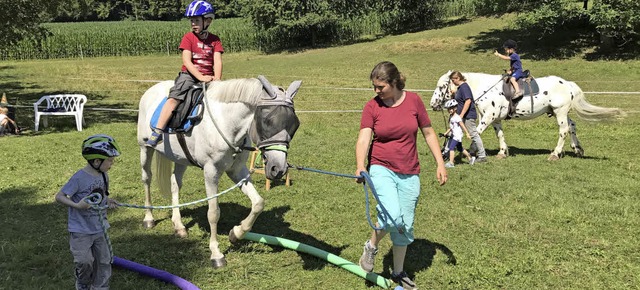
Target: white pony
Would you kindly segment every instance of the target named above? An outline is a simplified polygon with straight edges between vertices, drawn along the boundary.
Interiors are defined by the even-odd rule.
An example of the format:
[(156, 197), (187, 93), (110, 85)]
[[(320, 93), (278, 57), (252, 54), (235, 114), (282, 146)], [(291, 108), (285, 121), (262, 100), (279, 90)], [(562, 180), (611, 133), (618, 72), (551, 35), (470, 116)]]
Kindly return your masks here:
[[(572, 107), (582, 119), (594, 121), (622, 117), (624, 116), (624, 112), (617, 108), (605, 108), (596, 106), (587, 102), (581, 89), (573, 82), (568, 81), (556, 76), (535, 78), (539, 87), (539, 94), (533, 96), (527, 95), (523, 96), (517, 105), (513, 116), (513, 120), (529, 120), (544, 114), (551, 116), (555, 115), (559, 128), (559, 137), (557, 145), (550, 155), (548, 160), (558, 160), (562, 154), (565, 139), (570, 133), (571, 141), (571, 147), (577, 156), (581, 157), (585, 154), (577, 137), (575, 123), (567, 116)], [(508, 156), (508, 147), (505, 141), (501, 123), (508, 116), (509, 102), (504, 95), (502, 90), (503, 86), (502, 76), (479, 73), (462, 73), (471, 89), (480, 118), (477, 128), (479, 135), (492, 124), (499, 140), (500, 151), (496, 157), (501, 158)], [(430, 103), (431, 107), (435, 110), (441, 110), (445, 101), (451, 97), (453, 85), (449, 78), (451, 70), (439, 78)]]
[[(248, 135), (251, 129), (251, 138), (262, 151), (265, 163), (265, 172), (267, 179), (279, 179), (288, 171), (287, 156), (287, 149), (299, 122), (293, 107), (293, 99), (301, 84), (300, 80), (293, 82), (286, 91), (271, 85), (262, 75), (258, 79), (236, 79), (209, 83), (204, 99), (204, 111), (201, 122), (185, 135), (184, 142), (189, 150), (183, 150), (175, 134), (164, 134), (163, 141), (154, 148), (145, 147), (145, 142), (151, 133), (150, 122), (154, 111), (173, 85), (173, 81), (164, 81), (153, 86), (145, 92), (140, 101), (137, 134), (145, 193), (145, 206), (151, 206), (150, 190), (152, 157), (157, 150), (156, 159), (157, 180), (161, 191), (166, 192), (170, 189), (173, 206), (179, 204), (179, 191), (182, 185), (182, 178), (188, 166), (193, 165), (190, 159), (203, 170), (207, 198), (218, 194), (218, 183), (222, 174), (226, 173), (233, 182), (237, 183), (248, 177), (250, 173), (245, 164), (249, 154), (246, 147), (251, 145)], [(241, 191), (248, 196), (252, 204), (251, 211), (248, 216), (230, 231), (229, 238), (232, 243), (243, 237), (250, 230), (264, 206), (264, 202), (249, 178), (240, 187)], [(220, 215), (217, 197), (209, 199), (207, 215), (211, 231), (210, 244), (212, 267), (217, 268), (227, 265), (225, 258), (219, 249), (217, 238), (217, 225)], [(179, 207), (172, 210), (172, 220), (176, 234), (182, 238), (188, 235), (182, 222)], [(147, 229), (156, 225), (150, 209), (146, 209), (143, 224)], [(174, 172), (170, 174), (171, 162), (175, 164)]]

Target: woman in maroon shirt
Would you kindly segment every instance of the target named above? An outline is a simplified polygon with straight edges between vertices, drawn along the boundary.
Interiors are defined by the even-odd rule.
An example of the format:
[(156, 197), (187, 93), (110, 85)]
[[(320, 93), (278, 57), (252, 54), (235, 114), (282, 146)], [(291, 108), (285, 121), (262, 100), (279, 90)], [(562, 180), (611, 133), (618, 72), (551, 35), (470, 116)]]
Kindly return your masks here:
[[(385, 61), (376, 65), (370, 75), (376, 96), (368, 102), (363, 109), (359, 134), (356, 146), (356, 176), (360, 176), (363, 171), (368, 173), (375, 188), (381, 204), (377, 205), (378, 221), (375, 226), (384, 228), (380, 230), (374, 230), (369, 241), (364, 244), (364, 251), (359, 262), (361, 267), (368, 272), (373, 271), (378, 242), (389, 232), (393, 243), (393, 271), (390, 279), (402, 285), (405, 290), (417, 288), (404, 270), (404, 262), (407, 246), (414, 241), (413, 228), (414, 214), (420, 192), (420, 169), (417, 151), (417, 132), (420, 130), (437, 164), (436, 178), (442, 186), (448, 180), (436, 134), (432, 127), (423, 102), (416, 93), (404, 91), (405, 79), (393, 63)], [(387, 217), (381, 210), (380, 205), (384, 206), (389, 215)], [(368, 161), (368, 168), (364, 160)]]

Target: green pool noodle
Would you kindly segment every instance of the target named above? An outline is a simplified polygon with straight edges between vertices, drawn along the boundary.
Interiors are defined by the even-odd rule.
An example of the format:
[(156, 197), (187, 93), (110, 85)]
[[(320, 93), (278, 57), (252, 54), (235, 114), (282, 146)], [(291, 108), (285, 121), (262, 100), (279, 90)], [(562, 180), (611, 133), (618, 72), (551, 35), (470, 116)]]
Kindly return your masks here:
[(343, 258), (320, 249), (294, 241), (283, 238), (250, 232), (246, 232), (244, 239), (267, 244), (278, 246), (305, 253), (325, 260), (365, 279), (383, 288), (388, 289), (393, 283), (389, 280), (371, 272), (366, 272), (357, 265)]

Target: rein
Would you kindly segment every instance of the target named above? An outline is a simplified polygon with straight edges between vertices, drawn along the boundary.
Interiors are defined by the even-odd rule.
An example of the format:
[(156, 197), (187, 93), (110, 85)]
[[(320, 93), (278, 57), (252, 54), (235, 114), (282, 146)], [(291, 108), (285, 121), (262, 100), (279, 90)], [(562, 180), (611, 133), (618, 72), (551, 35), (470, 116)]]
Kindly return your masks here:
[(223, 133), (219, 127), (210, 109), (206, 96), (206, 84), (203, 84), (203, 93), (205, 96), (203, 99), (204, 104), (207, 111), (216, 129), (220, 135), (227, 144), (228, 146), (234, 150), (234, 156), (242, 152), (244, 148), (239, 147), (232, 144)]
[(384, 230), (384, 226), (378, 227), (375, 226), (371, 219), (370, 211), (370, 207), (369, 194), (368, 188), (370, 189), (384, 216), (390, 220), (399, 233), (404, 234), (404, 228), (397, 225), (395, 221), (390, 215), (386, 209), (382, 204), (376, 191), (372, 181), (368, 173), (364, 171), (360, 172), (361, 176), (350, 175), (310, 168), (305, 167), (301, 166), (296, 166), (289, 164), (289, 168), (294, 168), (294, 169), (307, 171), (335, 176), (349, 178), (364, 178), (363, 186), (365, 195), (365, 204), (367, 220), (371, 228), (375, 230)]

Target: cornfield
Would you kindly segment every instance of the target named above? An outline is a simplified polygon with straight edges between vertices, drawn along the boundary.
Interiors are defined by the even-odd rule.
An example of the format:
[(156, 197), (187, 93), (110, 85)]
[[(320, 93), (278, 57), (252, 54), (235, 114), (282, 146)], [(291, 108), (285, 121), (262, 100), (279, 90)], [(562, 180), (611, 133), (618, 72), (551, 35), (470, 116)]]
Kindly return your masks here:
[[(29, 39), (21, 41), (17, 45), (0, 51), (0, 60), (19, 59), (80, 58), (84, 57), (144, 55), (153, 54), (177, 54), (180, 41), (182, 37), (190, 28), (189, 22), (185, 20), (173, 22), (149, 21), (90, 22), (68, 23), (47, 23), (42, 25), (49, 30), (50, 35), (44, 39), (39, 41)], [(234, 52), (256, 50), (256, 31), (245, 19), (222, 19), (214, 21), (209, 30), (218, 35), (222, 40), (226, 52)]]
[[(179, 54), (178, 47), (183, 35), (191, 29), (188, 20), (170, 22), (160, 21), (79, 22), (73, 23), (46, 23), (42, 25), (50, 32), (48, 36), (43, 40), (26, 39), (11, 47), (0, 49), (0, 60), (50, 59), (59, 58), (74, 58), (112, 56), (128, 56), (158, 54)], [(232, 19), (216, 19), (208, 29), (220, 37), (226, 52), (257, 51), (267, 51), (299, 47), (304, 43), (294, 43), (296, 38), (308, 32), (258, 31), (245, 19), (236, 18)], [(330, 45), (352, 43), (361, 39), (383, 35), (380, 15), (373, 14), (343, 21), (333, 28), (328, 39), (322, 45)], [(439, 9), (447, 17), (472, 15), (475, 0), (464, 0), (456, 1), (448, 0), (441, 3)]]

